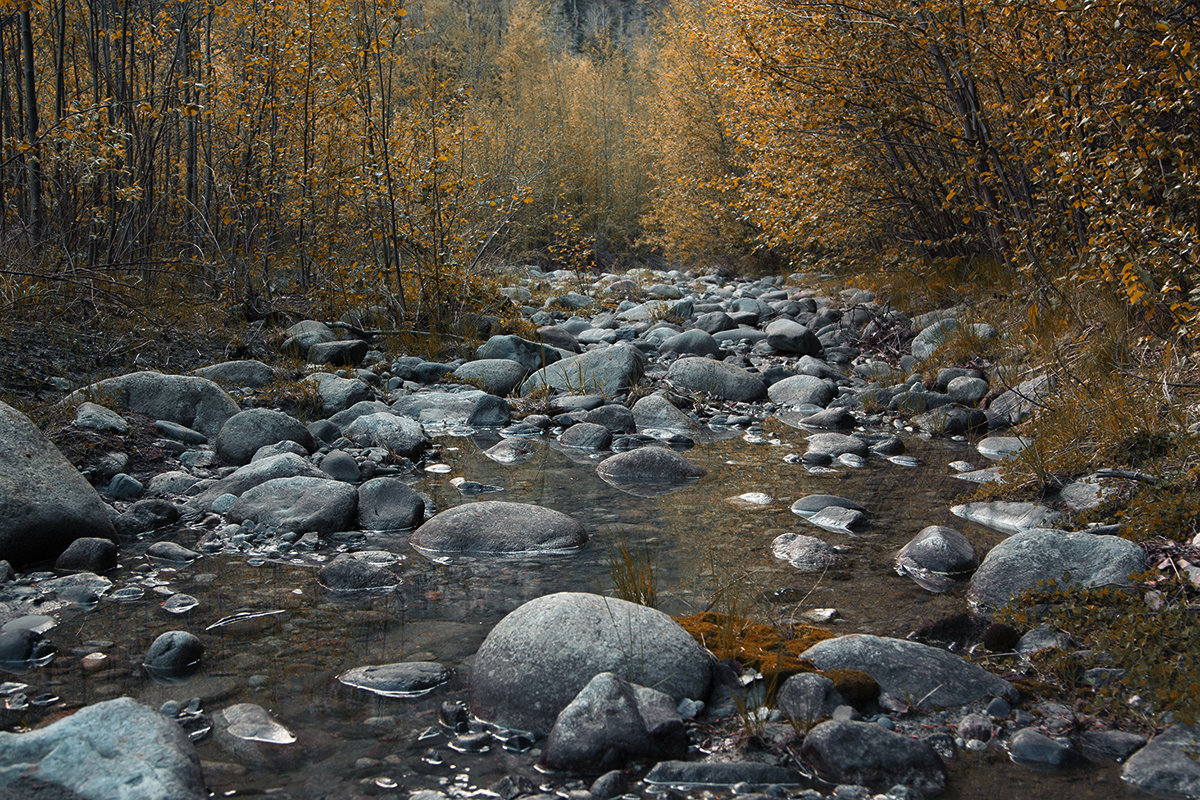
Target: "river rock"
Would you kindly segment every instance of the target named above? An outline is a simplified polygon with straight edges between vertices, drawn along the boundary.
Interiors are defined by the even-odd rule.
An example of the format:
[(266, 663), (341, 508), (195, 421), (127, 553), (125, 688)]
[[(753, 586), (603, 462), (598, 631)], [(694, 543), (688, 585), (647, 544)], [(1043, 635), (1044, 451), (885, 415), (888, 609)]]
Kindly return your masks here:
[(511, 420), (511, 410), (509, 404), (504, 398), (491, 394), (482, 394), (476, 401), (466, 421), (466, 425), (472, 428), (497, 428), (507, 426)]
[(296, 442), (308, 452), (315, 450), (315, 443), (311, 434), (302, 423), (285, 413), (263, 408), (251, 408), (237, 413), (228, 419), (222, 427), (215, 441), (217, 456), (227, 463), (239, 466), (248, 464), (259, 448), (285, 441)]
[(96, 537), (116, 540), (116, 533), (108, 515), (107, 507), (95, 490), (28, 418), (4, 403), (0, 403), (0, 507), (0, 558), (18, 566), (41, 560), (57, 558), (77, 537)]
[(548, 733), (559, 713), (595, 675), (607, 671), (669, 694), (674, 700), (706, 698), (710, 686), (712, 657), (680, 625), (663, 612), (617, 599), (591, 594), (565, 592), (540, 597), (519, 607), (494, 627), (476, 654), (471, 680), (471, 707), (477, 717), (502, 725), (541, 734)]
[(1014, 762), (1036, 769), (1064, 769), (1081, 763), (1081, 756), (1068, 741), (1053, 739), (1035, 728), (1025, 728), (1016, 732), (1008, 743), (1009, 754)]
[(73, 424), (78, 427), (121, 435), (128, 433), (131, 425), (120, 414), (106, 407), (90, 402), (84, 402), (79, 404)]
[(191, 676), (199, 669), (204, 650), (204, 646), (199, 638), (189, 632), (176, 630), (164, 632), (153, 641), (143, 660), (143, 668), (155, 679), (168, 682), (178, 681)]
[(927, 743), (889, 730), (878, 724), (845, 720), (830, 720), (815, 727), (805, 738), (800, 752), (801, 758), (814, 767), (819, 777), (831, 783), (862, 785), (875, 792), (885, 792), (898, 783), (911, 788), (925, 796), (936, 796), (944, 790), (947, 775), (942, 761)]
[(521, 395), (527, 395), (545, 387), (574, 394), (598, 394), (611, 398), (624, 393), (637, 383), (644, 371), (644, 358), (637, 349), (627, 344), (617, 344), (558, 361), (531, 374), (521, 386)]
[(1037, 528), (1051, 527), (1061, 519), (1062, 515), (1058, 512), (1035, 503), (1006, 501), (991, 501), (967, 503), (953, 506), (950, 512), (961, 518), (1006, 534), (1013, 534)]
[(598, 464), (596, 470), (598, 475), (604, 480), (619, 487), (640, 483), (663, 485), (679, 485), (696, 479), (704, 475), (706, 471), (672, 450), (664, 447), (648, 446), (613, 455)]
[(699, 430), (699, 424), (684, 412), (675, 406), (661, 393), (655, 393), (639, 399), (633, 406), (632, 411), (637, 431), (654, 430), (663, 430), (693, 434)]
[(677, 334), (666, 339), (659, 347), (659, 355), (690, 356), (718, 356), (721, 352), (721, 347), (711, 334), (699, 329), (690, 329)]
[(601, 425), (613, 434), (631, 433), (637, 429), (636, 419), (631, 409), (620, 403), (608, 403), (587, 411), (582, 421), (588, 423)]
[(358, 489), (357, 519), (359, 528), (363, 530), (391, 530), (415, 528), (424, 519), (425, 503), (422, 497), (401, 479), (392, 477), (379, 477), (364, 482)]
[(1065, 574), (1070, 573), (1070, 584), (1085, 586), (1130, 585), (1130, 575), (1144, 571), (1146, 564), (1144, 551), (1131, 541), (1117, 536), (1092, 534), (1084, 532), (1070, 533), (1049, 529), (1040, 529), (1016, 533), (998, 544), (990, 551), (972, 577), (968, 593), (968, 601), (981, 608), (994, 608), (1005, 604), (1022, 591), (1033, 588), (1039, 581), (1062, 581)]
[(118, 546), (110, 539), (93, 537), (81, 537), (71, 543), (55, 561), (55, 569), (63, 571), (104, 572), (117, 567)]
[(274, 369), (259, 360), (234, 360), (211, 365), (193, 370), (193, 374), (220, 383), (236, 387), (261, 388), (273, 383), (278, 377)]
[(210, 438), (215, 436), (227, 419), (237, 413), (238, 407), (235, 401), (213, 381), (194, 376), (168, 375), (153, 371), (142, 371), (100, 381), (71, 394), (64, 402), (77, 403), (88, 397), (103, 398), (106, 404), (131, 410), (158, 419), (168, 420), (195, 430)]
[(824, 407), (837, 396), (837, 387), (830, 381), (808, 375), (795, 375), (772, 384), (767, 391), (770, 400), (781, 405), (796, 407), (812, 405)]
[(795, 321), (786, 319), (777, 319), (768, 324), (765, 330), (767, 343), (776, 352), (790, 355), (813, 356), (819, 355), (823, 349), (821, 343), (817, 337), (810, 329)]
[(429, 441), (420, 423), (408, 417), (388, 412), (364, 415), (354, 420), (344, 431), (347, 438), (362, 447), (381, 447), (397, 455), (410, 458), (416, 456), (428, 445)]
[(320, 461), (320, 468), (329, 478), (349, 483), (357, 483), (361, 477), (361, 471), (357, 461), (354, 457), (342, 450), (332, 450)]
[(779, 690), (776, 702), (778, 710), (783, 714), (801, 725), (806, 726), (832, 714), (837, 707), (848, 704), (831, 679), (816, 673), (808, 672), (790, 676)]
[(555, 348), (537, 342), (533, 342), (514, 335), (497, 335), (490, 338), (476, 350), (477, 359), (505, 359), (519, 363), (528, 373), (561, 360), (562, 356)]
[(308, 350), (307, 359), (310, 363), (315, 364), (346, 367), (354, 367), (361, 364), (369, 349), (368, 342), (358, 339), (348, 339), (329, 342), (322, 342), (312, 345)]
[(401, 397), (392, 404), (391, 409), (393, 413), (416, 420), (424, 426), (439, 426), (448, 427), (465, 425), (481, 399), (487, 397), (488, 393), (475, 389), (448, 391), (428, 391)]
[(743, 402), (758, 400), (765, 395), (766, 389), (762, 381), (741, 367), (721, 361), (694, 357), (677, 359), (668, 369), (667, 380), (684, 390), (705, 393), (721, 399)]
[(803, 517), (810, 517), (825, 508), (830, 506), (854, 510), (865, 513), (866, 509), (861, 505), (849, 499), (837, 496), (824, 494), (815, 494), (803, 497), (794, 502), (790, 508), (793, 513)]
[(582, 526), (570, 516), (542, 506), (498, 501), (484, 501), (460, 505), (442, 512), (423, 524), (410, 538), (410, 544), (415, 548), (433, 553), (508, 554), (572, 550), (581, 548), (587, 542), (587, 535)]
[[(177, 522), (181, 516), (181, 508), (170, 501), (158, 497), (136, 501), (112, 521), (120, 536), (131, 536), (150, 531)], [(188, 476), (194, 484), (196, 478)]]
[(468, 362), (455, 369), (453, 375), (456, 380), (475, 386), (489, 394), (504, 397), (514, 390), (526, 376), (527, 370), (522, 364), (514, 360), (505, 358), (491, 358)]
[(383, 697), (395, 698), (421, 696), (449, 680), (450, 672), (443, 664), (425, 661), (414, 661), (354, 668), (339, 675), (337, 680), (342, 684), (367, 691)]
[(858, 634), (852, 634), (819, 642), (802, 654), (823, 671), (834, 669), (855, 669), (866, 673), (877, 681), (883, 694), (905, 701), (911, 706), (932, 707), (963, 705), (994, 696), (1016, 699), (1016, 690), (1006, 681), (952, 653), (912, 641)]
[(986, 415), (977, 409), (952, 404), (942, 406), (914, 417), (912, 422), (923, 432), (938, 436), (956, 436), (984, 429), (987, 424)]
[(771, 551), (773, 556), (788, 563), (801, 572), (814, 572), (823, 570), (835, 564), (839, 559), (837, 552), (832, 546), (815, 537), (789, 532), (776, 537), (772, 542)]
[(355, 488), (343, 482), (321, 477), (297, 476), (270, 480), (244, 491), (228, 512), (229, 519), (235, 522), (253, 521), (257, 524), (288, 531), (328, 533), (350, 529), (355, 519), (358, 495)]
[(935, 525), (926, 527), (901, 548), (896, 558), (895, 566), (897, 573), (910, 578), (926, 590), (937, 593), (945, 592), (969, 575), (979, 563), (977, 555), (969, 540), (960, 532), (948, 527)]
[[(26, 776), (65, 788), (77, 797), (119, 800), (204, 800), (208, 798), (198, 757), (185, 732), (177, 723), (129, 698), (123, 697), (87, 706), (44, 727), (25, 733), (0, 732), (0, 789)], [(31, 798), (56, 795), (41, 792), (22, 795)]]
[[(688, 748), (682, 719), (676, 711), (673, 699), (663, 693), (633, 685), (610, 672), (603, 672), (594, 676), (572, 701), (559, 713), (545, 743), (539, 766), (549, 770), (593, 773), (623, 767), (628, 760), (685, 756)], [(659, 737), (652, 735), (646, 717), (654, 718), (654, 714), (644, 712), (644, 703), (639, 702), (638, 687), (646, 694), (661, 698), (657, 705), (667, 713), (657, 718)]]
[(348, 409), (358, 403), (371, 400), (373, 396), (370, 386), (363, 380), (356, 378), (344, 378), (330, 373), (318, 372), (305, 377), (303, 381), (314, 386), (321, 405), (320, 411), (323, 416), (331, 416)]
[(289, 327), (285, 332), (285, 338), (281, 346), (281, 351), (286, 354), (294, 355), (300, 358), (307, 358), (309, 350), (312, 346), (317, 344), (337, 341), (337, 335), (330, 327), (320, 321), (312, 320), (302, 320)]
[(869, 443), (863, 439), (855, 436), (833, 432), (812, 434), (807, 440), (807, 448), (806, 453), (826, 455), (832, 458), (836, 458), (844, 454), (848, 453), (865, 458), (869, 453)]
[(987, 411), (990, 419), (1002, 426), (1018, 424), (1028, 418), (1036, 409), (1042, 405), (1053, 389), (1054, 385), (1051, 376), (1039, 376), (1024, 381), (1017, 386), (1002, 393), (989, 404)]
[(712, 311), (699, 314), (694, 321), (693, 326), (697, 329), (701, 330), (711, 335), (713, 335), (721, 331), (730, 330), (737, 326), (730, 316), (722, 311)]
[(803, 779), (799, 772), (787, 767), (755, 761), (723, 761), (719, 762), (670, 760), (657, 763), (648, 773), (644, 779), (648, 784), (661, 786), (716, 787), (732, 787), (740, 783), (754, 786), (791, 785), (803, 783)]
[(349, 554), (342, 554), (337, 556), (320, 570), (318, 574), (319, 584), (334, 592), (353, 592), (371, 590), (390, 589), (401, 583), (401, 579), (391, 571)]
[(1031, 444), (1031, 440), (1022, 437), (1012, 436), (989, 436), (979, 441), (976, 446), (981, 455), (993, 460), (1004, 460), (1018, 453), (1026, 447)]
[(558, 439), (563, 446), (595, 451), (608, 449), (612, 440), (612, 435), (608, 428), (598, 424), (587, 422), (581, 422), (573, 425), (563, 432)]
[(1122, 769), (1121, 775), (1124, 781), (1137, 788), (1150, 793), (1190, 798), (1200, 796), (1200, 763), (1195, 756), (1200, 747), (1200, 727), (1176, 724), (1156, 736), (1147, 745), (1130, 757)]
[(258, 460), (239, 468), (228, 476), (213, 483), (197, 494), (186, 503), (185, 510), (195, 512), (205, 512), (211, 510), (213, 502), (220, 496), (227, 494), (237, 497), (249, 489), (274, 479), (301, 476), (325, 479), (325, 475), (305, 459), (291, 452)]

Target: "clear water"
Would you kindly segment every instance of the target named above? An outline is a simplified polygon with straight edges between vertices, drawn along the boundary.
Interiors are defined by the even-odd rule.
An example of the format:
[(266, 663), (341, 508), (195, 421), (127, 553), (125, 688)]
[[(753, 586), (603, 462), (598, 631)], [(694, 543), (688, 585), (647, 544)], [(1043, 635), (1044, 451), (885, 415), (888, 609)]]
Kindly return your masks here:
[[(371, 534), (361, 548), (392, 551), (404, 582), (394, 593), (335, 596), (317, 585), (317, 561), (255, 563), (240, 555), (206, 556), (193, 564), (173, 567), (126, 551), (113, 588), (145, 586), (145, 596), (134, 600), (104, 599), (93, 609), (65, 614), (63, 623), (48, 635), (61, 652), (50, 666), (10, 678), (29, 683), (28, 696), (52, 691), (63, 699), (56, 707), (4, 713), (4, 729), (21, 729), (83, 704), (127, 694), (151, 706), (198, 696), (209, 713), (242, 701), (261, 705), (299, 738), (289, 746), (256, 745), (234, 758), (211, 737), (198, 745), (214, 795), (310, 798), (402, 795), (424, 787), (469, 794), (514, 771), (545, 782), (531, 767), (531, 759), (496, 748), (479, 755), (452, 751), (444, 734), (421, 735), (437, 725), (438, 707), (447, 699), (465, 698), (472, 656), (494, 623), (526, 600), (560, 590), (613, 593), (608, 560), (622, 540), (651, 552), (657, 571), (660, 609), (676, 614), (704, 610), (717, 596), (732, 597), (745, 615), (778, 622), (797, 620), (809, 608), (836, 607), (835, 631), (899, 635), (966, 608), (961, 589), (933, 596), (891, 571), (893, 553), (926, 524), (948, 524), (965, 531), (982, 554), (1001, 537), (951, 517), (948, 507), (970, 486), (953, 478), (947, 463), (961, 458), (983, 463), (968, 444), (906, 438), (907, 452), (923, 462), (912, 469), (872, 457), (867, 468), (814, 476), (783, 458), (803, 451), (804, 434), (770, 420), (760, 436), (735, 435), (691, 449), (686, 455), (709, 472), (701, 481), (664, 496), (643, 499), (611, 488), (594, 474), (594, 459), (536, 440), (534, 457), (519, 465), (499, 465), (481, 453), (495, 438), (441, 437), (439, 460), (451, 466), (450, 473), (422, 475), (415, 485), (443, 508), (474, 500), (460, 496), (449, 480), (457, 476), (505, 488), (484, 498), (534, 503), (572, 514), (587, 527), (592, 541), (578, 554), (532, 559), (433, 563), (408, 548), (405, 534)], [(1047, 796), (1077, 798), (1132, 796), (1111, 768), (1095, 768), (1063, 776), (1042, 775), (1011, 765), (1002, 753), (962, 753), (951, 762), (949, 797), (989, 798)], [(450, 683), (419, 699), (386, 699), (339, 685), (335, 676), (352, 667), (408, 660), (434, 660), (454, 668)], [(207, 648), (200, 672), (184, 684), (164, 686), (149, 681), (139, 664), (156, 635), (176, 628), (200, 635)], [(794, 500), (811, 493), (840, 494), (864, 504), (873, 515), (870, 532), (854, 537), (818, 532), (788, 510)], [(843, 564), (822, 574), (802, 574), (770, 556), (770, 541), (787, 530), (808, 533), (845, 548)], [(195, 596), (200, 605), (181, 615), (168, 614), (160, 604), (176, 591)], [(208, 626), (237, 610), (283, 612), (209, 630)], [(768, 493), (775, 501), (765, 507), (747, 508), (726, 499), (748, 492)], [(108, 656), (101, 670), (83, 670), (80, 657), (99, 650)], [(190, 547), (200, 532), (184, 530), (168, 537)]]

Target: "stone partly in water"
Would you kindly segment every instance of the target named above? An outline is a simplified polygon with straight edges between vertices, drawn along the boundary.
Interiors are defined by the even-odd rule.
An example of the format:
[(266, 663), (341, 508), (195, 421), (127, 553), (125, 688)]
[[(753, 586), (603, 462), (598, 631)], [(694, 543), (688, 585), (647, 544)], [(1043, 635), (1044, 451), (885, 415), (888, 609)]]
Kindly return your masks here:
[(822, 670), (851, 669), (865, 672), (877, 681), (883, 694), (924, 707), (938, 707), (967, 704), (989, 697), (1016, 698), (1016, 690), (1006, 681), (952, 653), (912, 641), (859, 634), (852, 634), (819, 642), (802, 654)]
[(1029, 502), (991, 501), (967, 503), (953, 506), (950, 511), (956, 516), (1006, 534), (1012, 534), (1036, 528), (1052, 527), (1063, 517), (1060, 513), (1044, 506)]
[(198, 671), (205, 647), (197, 636), (185, 631), (167, 631), (156, 638), (147, 652), (143, 661), (143, 667), (153, 680), (165, 683), (181, 682), (189, 678)]
[(641, 496), (654, 496), (695, 480), (704, 475), (706, 471), (672, 450), (662, 447), (653, 446), (640, 448), (613, 455), (598, 464), (596, 470), (600, 478), (619, 489)]
[(343, 482), (324, 478), (299, 476), (271, 480), (247, 490), (237, 500), (228, 512), (229, 518), (235, 522), (253, 521), (257, 524), (287, 531), (330, 533), (350, 529), (353, 525), (357, 509), (358, 494), (354, 487)]
[(320, 570), (318, 578), (321, 585), (334, 592), (351, 592), (389, 590), (401, 583), (401, 579), (391, 571), (355, 557), (349, 554), (340, 554)]
[(559, 552), (577, 550), (587, 542), (587, 535), (581, 524), (566, 514), (536, 505), (494, 501), (485, 501), (460, 505), (442, 512), (421, 526), (410, 538), (410, 544), (420, 551), (438, 554), (513, 555), (540, 552)]
[(840, 558), (832, 546), (815, 537), (792, 532), (779, 535), (772, 543), (771, 550), (773, 556), (788, 563), (801, 572), (815, 572), (823, 570), (836, 564)]
[[(204, 800), (209, 796), (205, 786), (198, 756), (186, 733), (177, 723), (125, 696), (88, 706), (45, 727), (26, 733), (0, 733), (0, 793), (14, 797), (5, 787), (25, 777), (35, 778), (75, 793), (73, 797), (121, 800)], [(43, 792), (22, 795), (29, 798), (63, 796)]]
[(471, 703), (474, 714), (487, 721), (540, 734), (548, 733), (559, 713), (595, 675), (610, 671), (667, 694), (676, 700), (706, 698), (711, 680), (711, 656), (673, 619), (659, 611), (614, 598), (582, 593), (557, 593), (532, 600), (510, 613), (490, 632), (475, 657), (471, 679)]
[(241, 740), (276, 745), (286, 745), (296, 742), (296, 735), (272, 718), (268, 712), (259, 705), (248, 703), (238, 703), (217, 713), (221, 716), (222, 730), (230, 736)]
[(354, 668), (339, 675), (337, 680), (342, 684), (388, 698), (418, 697), (427, 694), (447, 681), (450, 675), (446, 667), (436, 662), (416, 661)]
[(978, 558), (972, 545), (962, 533), (951, 528), (935, 525), (926, 527), (904, 546), (897, 555), (895, 565), (897, 573), (908, 577), (926, 590), (937, 593), (945, 592), (969, 576), (978, 564)]
[(1032, 588), (1040, 581), (1062, 581), (1065, 575), (1070, 574), (1069, 584), (1086, 586), (1129, 585), (1131, 575), (1146, 570), (1145, 552), (1135, 543), (1117, 536), (1039, 529), (1016, 534), (995, 545), (972, 577), (967, 600), (980, 608), (988, 609), (1002, 606), (1021, 591)]
[(362, 416), (354, 420), (345, 430), (346, 437), (362, 447), (380, 447), (401, 456), (413, 458), (428, 445), (429, 441), (421, 425), (412, 418), (391, 413), (376, 413)]
[(689, 357), (676, 360), (668, 369), (667, 380), (685, 390), (705, 393), (721, 399), (743, 402), (758, 400), (766, 394), (766, 388), (760, 379), (743, 368), (727, 363), (699, 357)]
[(364, 482), (358, 489), (357, 519), (359, 528), (366, 530), (390, 530), (414, 528), (423, 521), (425, 510), (425, 500), (401, 479), (392, 477), (380, 477)]
[(521, 388), (521, 395), (527, 395), (544, 387), (575, 394), (597, 394), (611, 398), (624, 393), (637, 383), (644, 371), (644, 359), (639, 351), (627, 344), (618, 344), (562, 360), (538, 370), (527, 378)]
[(891, 731), (872, 723), (843, 720), (831, 720), (815, 727), (805, 738), (801, 750), (801, 758), (813, 765), (822, 779), (835, 784), (854, 784), (864, 786), (876, 792), (885, 792), (897, 784), (913, 788), (923, 796), (932, 797), (943, 792), (947, 776), (945, 767), (933, 749), (923, 741)]
[(1200, 748), (1200, 726), (1174, 725), (1154, 738), (1150, 743), (1130, 757), (1122, 769), (1122, 779), (1140, 790), (1162, 795), (1189, 798), (1200, 796), (1200, 761), (1195, 757)]
[(116, 540), (116, 532), (110, 520), (104, 503), (93, 488), (28, 418), (8, 405), (0, 404), (0, 482), (0, 558), (18, 566), (37, 561), (57, 558), (74, 540), (84, 537), (95, 537)]

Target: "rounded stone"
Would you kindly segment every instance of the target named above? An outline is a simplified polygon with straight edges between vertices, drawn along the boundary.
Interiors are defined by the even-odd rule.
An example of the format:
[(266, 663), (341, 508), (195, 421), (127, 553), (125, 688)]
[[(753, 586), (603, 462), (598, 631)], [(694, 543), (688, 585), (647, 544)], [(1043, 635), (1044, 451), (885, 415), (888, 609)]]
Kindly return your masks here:
[(216, 451), (222, 461), (239, 466), (249, 464), (257, 449), (284, 441), (296, 442), (310, 452), (316, 447), (311, 434), (303, 424), (288, 414), (264, 408), (251, 408), (233, 415), (225, 422), (216, 438)]
[(103, 572), (117, 567), (118, 546), (109, 539), (94, 537), (83, 537), (73, 541), (55, 562), (55, 569), (66, 571)]
[(475, 656), (470, 686), (472, 711), (483, 720), (544, 735), (552, 728), (557, 715), (597, 673), (610, 672), (669, 695), (676, 701), (706, 697), (710, 686), (712, 657), (675, 620), (660, 611), (618, 599), (591, 594), (565, 592), (537, 598), (514, 610), (493, 628)]
[(537, 505), (495, 501), (469, 503), (443, 511), (422, 525), (409, 539), (414, 548), (432, 553), (513, 554), (536, 552), (557, 552), (579, 549), (587, 542), (587, 535), (582, 525), (566, 514)]
[(185, 631), (167, 631), (156, 638), (148, 650), (143, 661), (144, 668), (153, 678), (168, 681), (188, 678), (198, 670), (204, 650), (201, 640), (193, 634)]

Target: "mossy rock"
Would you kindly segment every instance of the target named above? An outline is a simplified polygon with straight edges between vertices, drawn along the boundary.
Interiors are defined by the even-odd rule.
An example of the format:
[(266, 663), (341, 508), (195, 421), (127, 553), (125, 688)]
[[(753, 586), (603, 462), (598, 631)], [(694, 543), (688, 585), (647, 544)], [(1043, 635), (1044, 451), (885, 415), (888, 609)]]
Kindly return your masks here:
[(791, 675), (816, 671), (811, 661), (800, 657), (801, 653), (817, 642), (834, 637), (833, 633), (823, 629), (809, 626), (796, 626), (787, 631), (782, 631), (772, 626), (717, 612), (708, 611), (676, 619), (685, 630), (721, 659), (731, 659), (759, 671), (770, 684), (776, 685)]
[(853, 669), (831, 669), (820, 673), (825, 677), (833, 681), (835, 687), (845, 700), (856, 708), (860, 708), (876, 701), (880, 694), (880, 687), (877, 681), (867, 673)]

